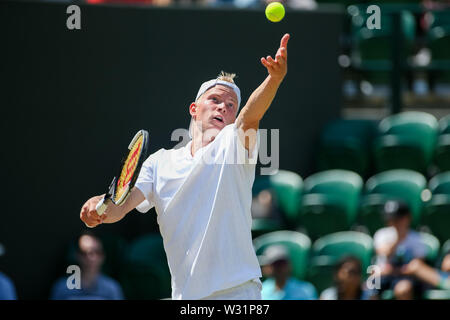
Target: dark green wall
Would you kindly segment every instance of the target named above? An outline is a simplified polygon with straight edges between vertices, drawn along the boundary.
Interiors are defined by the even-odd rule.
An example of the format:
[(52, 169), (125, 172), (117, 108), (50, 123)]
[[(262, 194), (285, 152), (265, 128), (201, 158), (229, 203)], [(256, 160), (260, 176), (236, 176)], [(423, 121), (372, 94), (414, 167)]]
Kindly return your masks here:
[[(305, 176), (314, 171), (314, 158), (319, 133), (324, 124), (339, 115), (341, 102), (341, 82), (337, 59), (342, 17), (340, 13), (327, 11), (313, 12), (287, 12), (285, 20), (276, 24), (268, 22), (261, 10), (236, 11), (225, 9), (208, 10), (202, 9), (82, 6), (82, 30), (71, 31), (66, 28), (66, 4), (1, 2), (0, 7), (0, 62), (1, 86), (2, 182), (3, 205), (0, 215), (0, 241), (6, 245), (7, 253), (0, 261), (0, 269), (10, 275), (17, 285), (19, 299), (47, 298), (50, 284), (62, 271), (65, 246), (84, 227), (78, 217), (81, 205), (92, 195), (103, 193), (116, 169), (123, 149), (136, 130), (143, 128), (150, 131), (151, 151), (175, 145), (169, 140), (173, 129), (189, 126), (188, 107), (202, 82), (214, 77), (222, 70), (237, 73), (244, 102), (266, 76), (266, 70), (260, 63), (260, 57), (274, 54), (284, 33), (289, 31), (289, 72), (260, 127), (280, 129), (280, 167), (296, 171)], [(100, 226), (99, 232), (120, 234), (128, 239), (155, 229), (154, 216), (131, 214), (121, 224)]]

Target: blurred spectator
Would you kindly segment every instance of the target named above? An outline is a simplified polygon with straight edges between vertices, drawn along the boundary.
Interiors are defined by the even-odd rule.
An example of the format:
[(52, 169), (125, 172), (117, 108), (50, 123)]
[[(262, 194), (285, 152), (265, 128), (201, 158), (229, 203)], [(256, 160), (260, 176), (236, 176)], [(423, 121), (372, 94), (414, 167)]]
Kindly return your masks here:
[(282, 217), (278, 207), (278, 202), (275, 195), (273, 191), (266, 189), (262, 189), (257, 195), (253, 197), (252, 201), (251, 210), (252, 218), (261, 219), (267, 219), (282, 220)]
[(436, 288), (441, 289), (450, 290), (450, 250), (444, 256), (439, 270), (431, 267), (421, 260), (419, 259), (414, 259), (402, 269), (403, 274), (414, 276), (427, 284)]
[(402, 267), (410, 262), (414, 259), (424, 259), (427, 253), (427, 249), (418, 232), (411, 230), (411, 213), (408, 206), (404, 203), (399, 201), (387, 201), (384, 207), (384, 215), (388, 226), (377, 231), (374, 236), (374, 245), (377, 257), (375, 262), (381, 269), (381, 287), (380, 292), (389, 289), (394, 290), (394, 294), (399, 293), (401, 297), (396, 295), (396, 299), (417, 297), (421, 296), (422, 290), (422, 283), (414, 277), (408, 275), (404, 275), (401, 271)]
[(262, 256), (259, 257), (263, 272), (263, 275), (268, 278), (262, 283), (262, 300), (313, 300), (317, 299), (317, 293), (315, 288), (311, 283), (299, 280), (291, 276), (292, 270), (289, 254), (284, 246), (280, 245), (272, 245), (267, 247)]
[(4, 273), (0, 272), (0, 300), (16, 300), (17, 298), (15, 288), (13, 283), (9, 277), (4, 274)]
[(69, 289), (67, 286), (67, 278), (62, 278), (57, 281), (52, 288), (51, 299), (56, 300), (119, 300), (123, 299), (123, 295), (121, 287), (116, 281), (100, 272), (104, 259), (103, 247), (101, 241), (91, 233), (83, 233), (78, 240), (78, 247), (77, 258), (81, 271), (81, 289)]
[[(7, 276), (4, 273), (0, 272), (0, 300), (15, 300), (17, 299), (15, 287), (11, 279)], [(0, 256), (3, 256), (4, 252), (5, 252), (4, 247), (1, 243), (0, 246)]]
[(360, 260), (357, 258), (352, 256), (348, 256), (341, 259), (335, 266), (334, 278), (335, 286), (329, 288), (323, 291), (320, 296), (320, 300), (367, 300), (371, 298), (370, 292), (364, 288), (364, 283), (362, 277), (362, 266)]

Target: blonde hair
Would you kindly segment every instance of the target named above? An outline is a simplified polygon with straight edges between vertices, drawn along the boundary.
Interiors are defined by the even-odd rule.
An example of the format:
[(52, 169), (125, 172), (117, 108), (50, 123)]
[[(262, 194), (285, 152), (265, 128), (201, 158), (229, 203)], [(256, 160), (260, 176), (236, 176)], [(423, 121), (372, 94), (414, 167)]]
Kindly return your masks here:
[(234, 73), (229, 73), (222, 71), (221, 72), (217, 77), (217, 80), (220, 80), (229, 82), (235, 84), (234, 79), (236, 76), (236, 74)]
[[(229, 82), (235, 84), (234, 79), (236, 76), (236, 74), (234, 73), (229, 73), (222, 71), (221, 71), (219, 75), (216, 78), (216, 80), (219, 80)], [(203, 95), (203, 94), (196, 100), (197, 102)]]

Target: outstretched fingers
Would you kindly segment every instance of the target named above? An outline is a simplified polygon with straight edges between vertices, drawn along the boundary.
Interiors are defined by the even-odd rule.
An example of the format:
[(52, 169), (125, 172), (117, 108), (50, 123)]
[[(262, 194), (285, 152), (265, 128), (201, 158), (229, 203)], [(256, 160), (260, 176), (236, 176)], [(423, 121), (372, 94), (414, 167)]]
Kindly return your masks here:
[(280, 44), (280, 48), (286, 48), (287, 50), (287, 46), (290, 36), (290, 34), (286, 33), (282, 38)]
[(280, 46), (277, 51), (274, 57), (269, 56), (261, 58), (261, 62), (266, 69), (268, 70), (269, 74), (278, 79), (283, 79), (287, 71), (287, 45), (290, 38), (290, 35), (286, 33), (281, 39)]
[(267, 68), (272, 68), (274, 63), (275, 63), (273, 59), (269, 56), (265, 57), (267, 58), (262, 57), (261, 59), (261, 63)]

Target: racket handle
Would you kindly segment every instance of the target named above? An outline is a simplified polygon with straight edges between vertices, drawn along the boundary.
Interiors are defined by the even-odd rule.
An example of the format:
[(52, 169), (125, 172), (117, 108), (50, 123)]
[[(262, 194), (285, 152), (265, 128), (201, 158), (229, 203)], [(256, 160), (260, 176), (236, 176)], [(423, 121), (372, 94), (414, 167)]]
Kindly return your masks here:
[(107, 202), (106, 204), (105, 198), (102, 198), (98, 203), (96, 206), (96, 210), (99, 216), (101, 216), (105, 211), (107, 207)]

